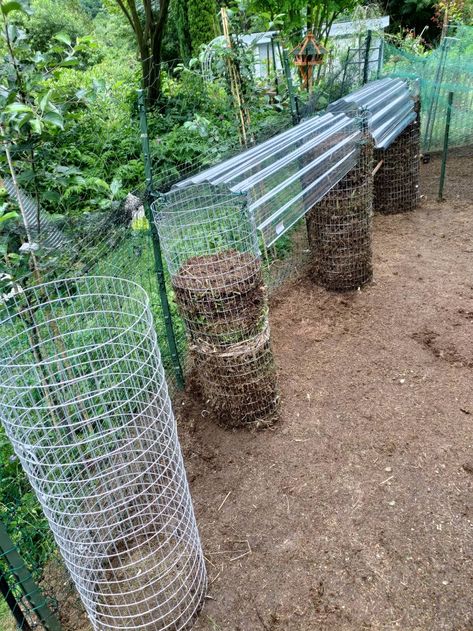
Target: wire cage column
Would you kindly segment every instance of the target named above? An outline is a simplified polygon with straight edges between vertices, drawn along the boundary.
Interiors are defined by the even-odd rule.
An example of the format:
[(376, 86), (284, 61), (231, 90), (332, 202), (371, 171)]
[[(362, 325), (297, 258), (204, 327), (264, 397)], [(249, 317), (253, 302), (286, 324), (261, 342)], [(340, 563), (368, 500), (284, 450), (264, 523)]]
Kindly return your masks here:
[(254, 222), (248, 210), (246, 196), (232, 193), (225, 188), (202, 184), (170, 192), (154, 204), (154, 216), (179, 309), (184, 320), (203, 395), (210, 408), (225, 425), (263, 427), (275, 421), (278, 405), (275, 368), (271, 349), (266, 290), (264, 285), (261, 260)]
[(310, 210), (306, 217), (307, 230), (311, 256), (310, 274), (316, 283), (330, 290), (341, 291), (355, 290), (371, 281), (373, 276), (372, 257), (373, 175), (373, 145), (370, 136), (366, 133), (360, 143), (358, 164)]
[(374, 211), (384, 214), (389, 214), (409, 212), (418, 207), (420, 200), (420, 163), (421, 151), (420, 144), (421, 140), (420, 117), (420, 99), (416, 97), (414, 108), (417, 116), (415, 120), (410, 124), (406, 128), (387, 149), (376, 149), (374, 153), (374, 161), (376, 165), (382, 161), (382, 166), (377, 172), (374, 179)]
[(88, 277), (48, 283), (21, 291), (7, 300), (0, 312), (0, 418), (45, 513), (59, 548), (95, 631), (115, 630), (180, 631), (190, 627), (201, 606), (206, 590), (206, 573), (201, 546), (149, 304), (146, 292), (133, 282), (105, 277)]

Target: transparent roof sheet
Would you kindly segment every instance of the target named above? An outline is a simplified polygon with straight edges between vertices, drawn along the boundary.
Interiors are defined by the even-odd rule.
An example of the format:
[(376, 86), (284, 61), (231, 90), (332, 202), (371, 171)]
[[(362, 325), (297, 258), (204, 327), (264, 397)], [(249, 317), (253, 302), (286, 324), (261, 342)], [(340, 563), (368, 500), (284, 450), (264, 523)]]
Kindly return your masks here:
[(271, 245), (319, 201), (356, 165), (359, 154), (360, 126), (357, 120), (342, 113), (327, 113), (302, 123), (218, 165), (178, 183), (171, 193), (177, 194), (179, 190), (191, 185), (206, 183), (224, 186), (234, 193), (247, 193), (250, 210), (267, 246)]
[(329, 105), (328, 111), (334, 114), (343, 112), (350, 116), (359, 115), (361, 111), (367, 112), (370, 132), (376, 148), (381, 149), (387, 149), (390, 145), (416, 117), (414, 109), (414, 102), (411, 96), (407, 83), (399, 79), (387, 78), (370, 82), (358, 90)]

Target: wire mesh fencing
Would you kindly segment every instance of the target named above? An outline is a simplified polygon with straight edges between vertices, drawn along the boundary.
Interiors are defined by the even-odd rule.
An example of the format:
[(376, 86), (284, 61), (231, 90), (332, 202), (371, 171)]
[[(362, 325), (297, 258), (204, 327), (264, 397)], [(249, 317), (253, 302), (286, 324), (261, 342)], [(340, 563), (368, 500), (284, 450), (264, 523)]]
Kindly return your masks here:
[(54, 603), (49, 600), (34, 579), (26, 563), (19, 553), (4, 524), (0, 521), (0, 594), (3, 598), (9, 610), (9, 615), (0, 606), (0, 628), (4, 631), (11, 631), (15, 628), (25, 631), (29, 631), (40, 626), (48, 631), (63, 631), (54, 611)]
[(94, 629), (123, 629), (182, 630), (189, 626), (201, 607), (206, 587), (206, 572), (152, 317), (146, 292), (134, 283), (121, 279), (93, 276), (43, 284), (17, 293), (4, 304), (0, 321), (1, 359), (0, 366), (0, 417), (46, 517)]
[(417, 54), (399, 48), (389, 43), (385, 47), (385, 55), (384, 74), (409, 80), (420, 79), (420, 87), (422, 107), (422, 128), (421, 149), (424, 154), (442, 151), (445, 132), (445, 122), (448, 105), (449, 92), (453, 92), (454, 96), (449, 143), (450, 148), (470, 148), (469, 155), (472, 153), (473, 137), (473, 26), (451, 26), (447, 35), (437, 49)]
[(417, 115), (416, 119), (401, 133), (387, 149), (376, 149), (374, 153), (374, 162), (379, 167), (374, 178), (374, 210), (384, 214), (400, 213), (412, 211), (419, 205), (420, 197), (420, 161), (421, 157), (420, 146), (421, 135), (420, 130), (420, 103), (417, 99), (415, 108)]
[(234, 194), (223, 188), (202, 184), (169, 193), (154, 204), (154, 215), (177, 303), (185, 323), (204, 398), (210, 407), (223, 423), (230, 426), (247, 425), (258, 427), (268, 425), (274, 421), (278, 405), (275, 371), (269, 336), (267, 297), (263, 279), (263, 270), (254, 220), (248, 209), (246, 196)]
[(312, 259), (311, 264), (311, 275), (315, 282), (330, 290), (343, 291), (356, 289), (371, 281), (373, 273), (372, 260), (373, 170), (373, 145), (367, 134), (360, 144), (359, 162), (326, 196), (311, 209), (307, 216), (307, 230)]

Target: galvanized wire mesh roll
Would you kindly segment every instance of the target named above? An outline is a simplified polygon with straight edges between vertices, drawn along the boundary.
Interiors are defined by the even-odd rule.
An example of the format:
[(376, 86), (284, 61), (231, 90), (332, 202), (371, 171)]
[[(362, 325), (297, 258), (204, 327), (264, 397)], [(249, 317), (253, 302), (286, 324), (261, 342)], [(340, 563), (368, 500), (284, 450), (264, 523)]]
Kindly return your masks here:
[(52, 282), (27, 289), (8, 299), (0, 311), (0, 418), (46, 515), (55, 538), (95, 630), (142, 630), (156, 631), (188, 629), (199, 610), (206, 590), (205, 566), (150, 309), (146, 292), (133, 282), (102, 276)]
[[(223, 423), (231, 426), (252, 424), (258, 426), (266, 425), (273, 421), (278, 399), (274, 374), (274, 365), (269, 339), (267, 296), (263, 280), (262, 265), (253, 217), (248, 209), (246, 196), (233, 193), (225, 188), (204, 184), (173, 191), (154, 204), (154, 216), (179, 309), (185, 323), (204, 398)], [(266, 339), (262, 361), (251, 360), (262, 336)], [(268, 361), (273, 368), (268, 379)], [(232, 387), (227, 387), (230, 379)], [(246, 405), (251, 398), (251, 406)]]
[(413, 211), (419, 205), (420, 197), (420, 146), (421, 140), (419, 102), (416, 103), (417, 119), (410, 124), (386, 150), (374, 150), (374, 161), (376, 165), (382, 160), (382, 165), (376, 174), (374, 180), (374, 210), (383, 214), (392, 214)]
[(227, 190), (205, 184), (170, 193), (159, 203), (155, 204), (155, 217), (163, 251), (170, 273), (175, 296), (192, 342), (203, 342), (222, 347), (238, 342), (258, 333), (264, 328), (267, 309), (259, 250), (255, 227), (247, 208), (245, 196), (233, 194)]
[(358, 164), (318, 203), (310, 211), (307, 216), (307, 230), (312, 259), (311, 272), (315, 282), (330, 290), (343, 291), (356, 289), (371, 281), (373, 272), (372, 261), (373, 170), (373, 147), (371, 141), (366, 140), (361, 148)]

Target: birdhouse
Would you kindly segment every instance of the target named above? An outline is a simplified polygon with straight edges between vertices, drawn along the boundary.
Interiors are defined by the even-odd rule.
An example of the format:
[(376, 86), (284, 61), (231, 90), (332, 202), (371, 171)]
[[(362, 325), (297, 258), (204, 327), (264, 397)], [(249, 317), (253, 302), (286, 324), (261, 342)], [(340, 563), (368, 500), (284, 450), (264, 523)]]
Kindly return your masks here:
[(314, 33), (309, 32), (301, 44), (300, 44), (294, 49), (293, 54), (295, 61), (295, 65), (299, 68), (306, 88), (309, 90), (312, 85), (314, 67), (322, 64), (327, 51), (324, 47), (317, 43), (313, 34)]

